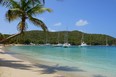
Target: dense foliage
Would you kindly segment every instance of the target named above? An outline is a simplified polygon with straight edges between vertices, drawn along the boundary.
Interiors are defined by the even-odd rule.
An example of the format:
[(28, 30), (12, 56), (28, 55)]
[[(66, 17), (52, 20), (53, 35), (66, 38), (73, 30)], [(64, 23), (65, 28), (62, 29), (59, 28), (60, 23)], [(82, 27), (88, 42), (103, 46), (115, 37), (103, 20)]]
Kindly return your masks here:
[[(28, 31), (23, 34), (11, 39), (12, 40), (7, 41), (7, 43), (11, 43), (22, 44), (28, 44), (32, 43), (37, 44), (42, 44), (49, 43), (54, 44), (58, 43), (58, 39), (60, 43), (64, 43), (65, 36), (67, 32), (66, 31), (52, 32), (48, 32), (46, 33), (42, 31)], [(67, 35), (68, 41), (69, 43), (73, 45), (79, 45), (81, 42), (82, 34), (84, 34), (84, 41), (89, 45), (105, 45), (106, 43), (106, 37), (108, 41), (109, 46), (110, 45), (116, 45), (116, 38), (111, 37), (111, 36), (100, 34), (90, 34), (84, 33), (77, 31), (68, 31), (68, 37)], [(0, 33), (0, 40), (4, 38), (4, 37), (6, 38), (7, 37), (11, 35), (3, 35), (5, 36), (3, 37), (2, 33), (1, 35)], [(58, 38), (59, 36), (59, 40)]]

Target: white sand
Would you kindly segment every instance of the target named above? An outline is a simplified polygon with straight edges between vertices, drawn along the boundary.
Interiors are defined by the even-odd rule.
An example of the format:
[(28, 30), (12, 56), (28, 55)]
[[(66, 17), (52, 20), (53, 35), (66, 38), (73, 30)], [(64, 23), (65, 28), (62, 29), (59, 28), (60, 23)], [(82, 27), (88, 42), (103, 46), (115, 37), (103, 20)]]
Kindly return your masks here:
[(35, 66), (31, 63), (30, 62), (21, 60), (14, 57), (9, 54), (6, 54), (1, 48), (3, 47), (0, 46), (0, 77), (64, 77), (64, 76), (56, 74), (57, 73), (47, 74), (43, 74), (42, 72), (43, 68), (40, 68)]

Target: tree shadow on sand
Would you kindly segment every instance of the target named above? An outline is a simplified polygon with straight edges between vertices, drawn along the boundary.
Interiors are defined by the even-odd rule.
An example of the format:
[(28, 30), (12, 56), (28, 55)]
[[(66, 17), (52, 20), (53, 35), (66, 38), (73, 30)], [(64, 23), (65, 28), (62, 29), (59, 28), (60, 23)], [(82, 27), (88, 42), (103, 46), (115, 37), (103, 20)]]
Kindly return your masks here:
[(10, 52), (6, 51), (4, 52), (0, 52), (0, 54), (9, 54), (13, 55), (17, 54), (20, 55), (18, 53)]
[(9, 60), (0, 59), (0, 66), (12, 68), (18, 69), (29, 70), (29, 69), (31, 66), (19, 63), (24, 61), (21, 61)]
[(108, 76), (99, 75), (95, 75), (92, 77), (106, 77)]
[(62, 66), (57, 65), (59, 64), (54, 65), (50, 66), (52, 65), (37, 64), (30, 65), (28, 64), (24, 64), (20, 63), (24, 61), (9, 60), (5, 60), (1, 58), (0, 61), (0, 66), (12, 68), (16, 69), (29, 70), (31, 69), (29, 68), (33, 68), (33, 66), (37, 68), (42, 68), (42, 70), (40, 70), (39, 69), (37, 70), (32, 70), (37, 72), (38, 71), (38, 70), (41, 72), (41, 74), (50, 74), (54, 73), (58, 71), (72, 72), (76, 71), (74, 72), (85, 72), (85, 71), (76, 67)]
[(41, 70), (42, 74), (49, 74), (54, 73), (58, 71), (62, 71), (71, 72), (77, 71), (78, 72), (85, 72), (85, 71), (76, 67), (62, 66), (60, 66), (57, 64), (53, 66), (44, 65), (40, 64), (35, 64), (37, 65), (33, 65), (40, 68), (43, 68), (42, 72)]
[(0, 54), (6, 54), (4, 52), (0, 52)]

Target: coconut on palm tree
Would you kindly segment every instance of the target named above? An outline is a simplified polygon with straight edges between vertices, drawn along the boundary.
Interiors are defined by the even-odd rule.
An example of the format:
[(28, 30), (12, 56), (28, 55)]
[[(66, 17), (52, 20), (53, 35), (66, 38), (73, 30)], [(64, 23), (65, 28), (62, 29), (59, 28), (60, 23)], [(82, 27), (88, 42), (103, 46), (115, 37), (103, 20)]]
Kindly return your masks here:
[(51, 12), (51, 9), (47, 8), (43, 8), (45, 7), (40, 3), (35, 3), (33, 6), (32, 1), (33, 0), (19, 0), (21, 1), (13, 0), (9, 0), (8, 5), (7, 3), (7, 8), (9, 8), (9, 9), (6, 13), (6, 18), (9, 22), (13, 21), (17, 19), (20, 19), (20, 21), (17, 26), (17, 28), (19, 31), (19, 33), (11, 36), (1, 41), (2, 43), (9, 39), (13, 38), (14, 37), (23, 33), (27, 28), (27, 22), (26, 24), (27, 20), (28, 20), (34, 24), (35, 26), (39, 26), (40, 27), (45, 31), (47, 31), (47, 28), (43, 21), (41, 21), (41, 20), (34, 17), (32, 17), (42, 13), (47, 12), (45, 11)]

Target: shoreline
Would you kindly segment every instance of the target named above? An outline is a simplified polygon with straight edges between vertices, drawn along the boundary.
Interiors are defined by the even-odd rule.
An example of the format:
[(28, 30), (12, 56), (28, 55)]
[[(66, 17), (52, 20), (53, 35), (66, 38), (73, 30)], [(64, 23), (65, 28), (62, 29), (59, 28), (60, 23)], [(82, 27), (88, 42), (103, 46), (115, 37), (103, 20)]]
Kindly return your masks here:
[(38, 67), (37, 65), (33, 65), (31, 62), (24, 60), (14, 57), (11, 55), (6, 53), (2, 48), (2, 46), (0, 46), (0, 77), (65, 77), (61, 75), (60, 75), (55, 72), (56, 73), (48, 73), (50, 74), (46, 73), (49, 71), (43, 71), (46, 69)]

